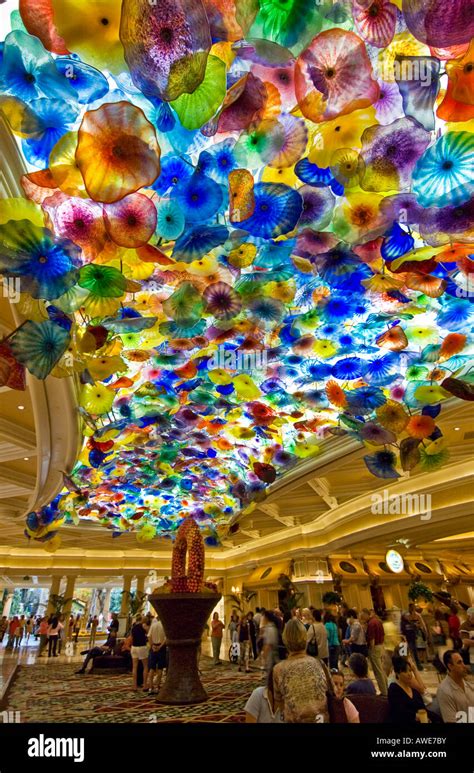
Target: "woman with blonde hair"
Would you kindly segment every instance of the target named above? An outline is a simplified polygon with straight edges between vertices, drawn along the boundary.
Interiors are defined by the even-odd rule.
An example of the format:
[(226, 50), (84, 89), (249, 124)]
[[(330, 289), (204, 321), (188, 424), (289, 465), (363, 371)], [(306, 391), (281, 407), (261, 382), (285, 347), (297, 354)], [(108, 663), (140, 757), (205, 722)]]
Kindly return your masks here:
[(288, 658), (275, 666), (273, 673), (273, 681), (275, 701), (275, 709), (281, 708), (284, 717), (284, 721), (290, 723), (312, 723), (329, 721), (326, 693), (328, 686), (326, 676), (319, 659), (306, 655), (307, 633), (304, 625), (298, 619), (294, 618), (287, 622), (283, 634), (283, 641), (288, 652)]

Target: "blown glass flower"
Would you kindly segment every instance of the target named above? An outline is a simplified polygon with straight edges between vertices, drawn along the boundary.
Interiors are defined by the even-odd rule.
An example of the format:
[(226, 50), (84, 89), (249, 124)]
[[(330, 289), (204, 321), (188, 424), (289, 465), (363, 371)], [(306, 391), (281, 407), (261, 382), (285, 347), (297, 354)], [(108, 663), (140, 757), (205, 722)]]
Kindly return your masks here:
[(51, 300), (58, 298), (77, 282), (80, 249), (68, 239), (55, 238), (50, 230), (33, 225), (28, 219), (18, 221), (10, 221), (4, 225), (0, 225), (0, 273), (12, 277), (20, 277), (22, 291), (30, 294), (33, 298)]
[(356, 27), (362, 38), (370, 44), (379, 48), (383, 48), (389, 45), (394, 35), (397, 18), (397, 6), (387, 0), (354, 0), (353, 5), (353, 16)]
[(429, 133), (415, 121), (409, 118), (401, 118), (386, 126), (376, 126), (366, 130), (362, 136), (362, 145), (361, 156), (365, 165), (364, 173), (361, 180), (361, 187), (367, 191), (387, 191), (404, 189), (409, 185), (412, 173), (416, 163), (428, 146), (430, 141)]
[(76, 96), (74, 90), (64, 79), (57, 70), (53, 57), (46, 51), (40, 40), (20, 30), (16, 30), (7, 35), (3, 49), (3, 56), (0, 68), (0, 84), (2, 92), (14, 95), (26, 102), (43, 97), (74, 102)]
[(120, 38), (124, 47), (125, 57), (135, 84), (146, 96), (156, 97), (168, 101), (175, 100), (185, 93), (192, 94), (204, 79), (208, 54), (211, 47), (211, 38), (208, 19), (201, 0), (160, 0), (159, 4), (150, 3), (146, 0), (123, 0), (120, 29)]
[(362, 40), (354, 33), (339, 29), (332, 29), (320, 33), (300, 55), (297, 60), (295, 70), (295, 91), (299, 106), (304, 116), (315, 122), (333, 119), (337, 117), (368, 106), (377, 101), (379, 94), (379, 87), (373, 76), (372, 69)]
[[(56, 32), (64, 42), (68, 49), (78, 55), (84, 61), (100, 69), (104, 69), (114, 73), (122, 71), (125, 67), (122, 47), (119, 36), (119, 30), (121, 14), (121, 0), (96, 0), (85, 7), (82, 0), (49, 0), (53, 13), (53, 21)], [(43, 35), (49, 33), (50, 25), (45, 23), (40, 37), (46, 45)], [(46, 15), (45, 22), (50, 21)]]
[(474, 135), (468, 132), (449, 132), (438, 139), (436, 143), (427, 149), (416, 165), (413, 171), (413, 191), (421, 205), (425, 207), (434, 206), (436, 202), (440, 200), (449, 205), (459, 205), (471, 198), (474, 189), (472, 178), (472, 171), (474, 163)]
[(273, 238), (292, 231), (298, 221), (303, 209), (303, 201), (298, 192), (284, 185), (268, 183), (259, 183), (254, 186), (255, 204), (254, 213), (247, 219), (240, 223), (241, 227), (254, 235), (264, 238)]
[(160, 147), (157, 140), (155, 130), (140, 109), (127, 102), (105, 103), (94, 111), (86, 112), (80, 128), (76, 153), (76, 161), (83, 178), (89, 197), (96, 201), (111, 203), (119, 200), (145, 186), (150, 185), (156, 180), (160, 171)]
[(43, 380), (47, 377), (66, 350), (70, 340), (69, 331), (48, 320), (40, 323), (33, 322), (29, 320), (14, 332), (10, 340), (11, 349), (16, 359), (25, 366), (37, 378)]

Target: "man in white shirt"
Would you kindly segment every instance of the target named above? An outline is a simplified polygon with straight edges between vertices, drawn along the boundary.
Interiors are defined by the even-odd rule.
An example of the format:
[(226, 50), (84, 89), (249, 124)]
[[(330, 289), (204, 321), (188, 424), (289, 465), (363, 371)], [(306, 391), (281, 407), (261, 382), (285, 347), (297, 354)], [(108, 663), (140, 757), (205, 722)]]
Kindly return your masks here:
[(443, 656), (443, 662), (449, 672), (439, 687), (437, 693), (437, 699), (442, 718), (445, 723), (474, 722), (474, 684), (466, 678), (470, 669), (464, 664), (461, 654), (454, 650), (447, 650)]
[[(150, 628), (148, 632), (148, 638), (150, 646), (150, 650), (148, 659), (149, 687), (148, 693), (159, 692), (163, 675), (163, 671), (166, 667), (167, 654), (166, 651), (166, 637), (163, 626), (160, 620), (157, 617), (152, 620)], [(156, 685), (154, 689), (154, 681), (156, 675)]]

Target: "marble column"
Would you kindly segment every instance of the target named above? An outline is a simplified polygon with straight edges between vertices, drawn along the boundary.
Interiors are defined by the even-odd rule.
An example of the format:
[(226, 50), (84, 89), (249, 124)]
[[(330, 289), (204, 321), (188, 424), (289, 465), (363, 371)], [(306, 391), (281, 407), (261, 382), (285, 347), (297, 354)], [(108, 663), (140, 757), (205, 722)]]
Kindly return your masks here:
[(123, 579), (123, 590), (121, 600), (120, 616), (127, 616), (129, 607), (128, 605), (129, 599), (129, 594), (131, 589), (132, 579), (132, 575), (125, 575)]
[(48, 602), (45, 614), (48, 616), (52, 614), (54, 610), (54, 606), (51, 602), (51, 596), (55, 595), (59, 595), (62, 577), (60, 576), (53, 576), (49, 592)]
[(66, 586), (64, 594), (66, 601), (63, 610), (63, 614), (66, 622), (71, 613), (74, 594), (75, 584), (77, 577), (68, 575), (66, 579)]

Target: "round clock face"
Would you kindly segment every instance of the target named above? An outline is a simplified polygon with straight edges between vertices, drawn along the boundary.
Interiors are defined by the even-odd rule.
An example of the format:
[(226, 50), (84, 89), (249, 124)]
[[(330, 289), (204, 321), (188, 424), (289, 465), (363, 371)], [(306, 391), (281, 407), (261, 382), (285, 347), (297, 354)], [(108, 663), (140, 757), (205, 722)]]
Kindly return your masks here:
[(398, 573), (402, 572), (404, 568), (404, 564), (402, 556), (398, 552), (394, 550), (389, 550), (386, 554), (386, 562), (388, 566), (393, 572)]

